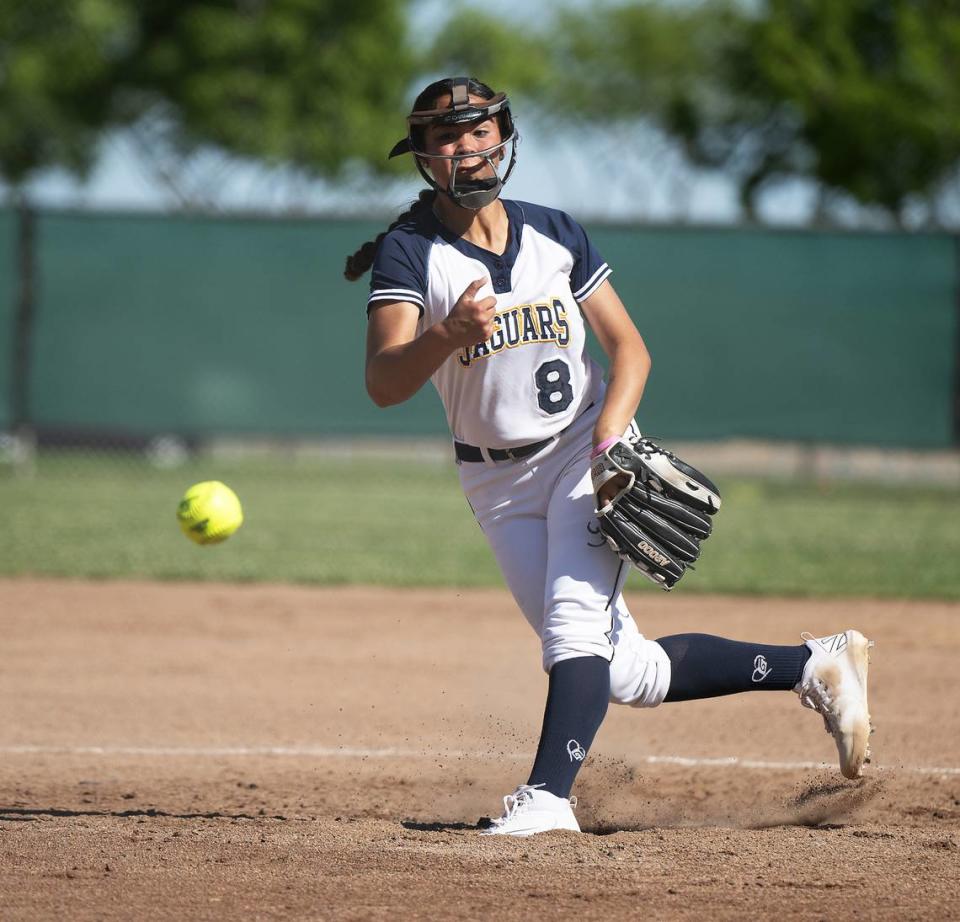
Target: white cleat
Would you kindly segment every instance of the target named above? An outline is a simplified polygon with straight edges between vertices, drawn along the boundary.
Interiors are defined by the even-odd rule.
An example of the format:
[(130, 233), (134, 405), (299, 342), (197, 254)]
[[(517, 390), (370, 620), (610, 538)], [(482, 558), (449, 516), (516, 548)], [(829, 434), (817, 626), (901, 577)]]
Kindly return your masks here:
[(480, 835), (504, 835), (520, 837), (556, 830), (581, 831), (573, 811), (577, 801), (575, 797), (568, 799), (562, 798), (540, 789), (542, 785), (524, 785), (503, 798), (505, 811), (502, 817), (492, 820), (489, 828), (481, 831)]
[(828, 637), (816, 638), (805, 632), (802, 636), (811, 652), (800, 682), (795, 688), (804, 706), (817, 710), (823, 717), (827, 732), (833, 736), (838, 749), (841, 773), (848, 779), (860, 778), (863, 764), (869, 761), (869, 737), (872, 732), (867, 699), (868, 649), (874, 645), (856, 630), (848, 630)]

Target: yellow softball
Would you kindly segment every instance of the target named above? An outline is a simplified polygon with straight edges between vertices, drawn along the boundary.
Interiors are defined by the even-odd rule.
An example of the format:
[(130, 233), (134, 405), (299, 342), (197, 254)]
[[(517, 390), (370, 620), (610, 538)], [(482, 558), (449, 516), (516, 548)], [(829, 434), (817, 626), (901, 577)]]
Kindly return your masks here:
[(243, 513), (239, 499), (232, 489), (219, 481), (204, 481), (191, 486), (180, 501), (177, 511), (177, 518), (184, 533), (193, 541), (202, 545), (216, 544), (225, 540), (239, 528), (243, 521)]

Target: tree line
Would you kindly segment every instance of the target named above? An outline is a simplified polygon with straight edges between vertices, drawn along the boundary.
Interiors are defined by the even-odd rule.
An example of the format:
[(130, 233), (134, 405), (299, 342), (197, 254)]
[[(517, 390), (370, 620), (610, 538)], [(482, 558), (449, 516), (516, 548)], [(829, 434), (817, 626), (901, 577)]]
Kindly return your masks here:
[(49, 166), (65, 167), (81, 177), (91, 166), (104, 133), (120, 128), (139, 132), (148, 148), (159, 130), (164, 143), (183, 153), (213, 149), (270, 164), (285, 164), (328, 179), (397, 168), (384, 159), (415, 86), (440, 72), (468, 72), (510, 92), (554, 121), (597, 130), (636, 119), (655, 126), (680, 147), (692, 164), (721, 170), (735, 182), (746, 219), (756, 219), (761, 194), (784, 179), (811, 180), (820, 191), (820, 219), (829, 220), (833, 203), (845, 200), (877, 210), (898, 226), (919, 208), (926, 226), (942, 226), (949, 220), (938, 209), (942, 191), (960, 177), (960, 0), (707, 0), (694, 4), (644, 2), (555, 5), (530, 28), (462, 4), (426, 48), (410, 30), (410, 0), (32, 0), (0, 0), (0, 176), (18, 197), (32, 175)]

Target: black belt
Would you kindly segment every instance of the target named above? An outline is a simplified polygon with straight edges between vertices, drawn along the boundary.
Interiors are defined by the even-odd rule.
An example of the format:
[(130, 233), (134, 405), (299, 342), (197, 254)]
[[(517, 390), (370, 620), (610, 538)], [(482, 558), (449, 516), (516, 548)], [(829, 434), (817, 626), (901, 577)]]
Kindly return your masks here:
[[(551, 437), (540, 441), (509, 449), (499, 449), (493, 448), (487, 450), (491, 461), (519, 460), (530, 456), (538, 452), (554, 441), (555, 437)], [(481, 448), (471, 445), (455, 441), (454, 446), (457, 460), (468, 462), (483, 462), (485, 459)]]
[[(519, 460), (531, 456), (540, 451), (569, 429), (573, 422), (556, 435), (534, 443), (507, 449), (489, 448), (487, 452), (491, 461)], [(455, 441), (454, 446), (457, 460), (463, 462), (482, 462), (486, 460), (481, 448), (461, 442)], [(583, 410), (583, 414), (593, 407), (593, 401)]]

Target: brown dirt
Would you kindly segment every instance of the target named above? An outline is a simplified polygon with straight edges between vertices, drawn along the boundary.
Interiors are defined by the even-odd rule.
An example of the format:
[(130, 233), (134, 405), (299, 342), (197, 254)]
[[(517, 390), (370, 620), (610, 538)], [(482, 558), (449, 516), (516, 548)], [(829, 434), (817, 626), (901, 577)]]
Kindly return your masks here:
[[(482, 839), (475, 834), (478, 817), (499, 813), (500, 798), (525, 777), (539, 727), (545, 688), (536, 641), (505, 593), (13, 580), (0, 583), (0, 911), (2, 919), (557, 918), (805, 918), (957, 919), (960, 858), (960, 720), (956, 680), (960, 635), (960, 605), (641, 595), (634, 599), (635, 614), (649, 636), (693, 629), (772, 642), (793, 642), (802, 629), (823, 634), (854, 625), (877, 640), (872, 669), (875, 759), (863, 781), (846, 782), (833, 767), (797, 767), (791, 763), (833, 761), (834, 748), (819, 719), (789, 694), (760, 693), (639, 711), (613, 707), (578, 784), (585, 835), (555, 833), (525, 840)], [(750, 760), (745, 764), (703, 764), (722, 756)], [(656, 761), (658, 757), (687, 758), (694, 764)]]

